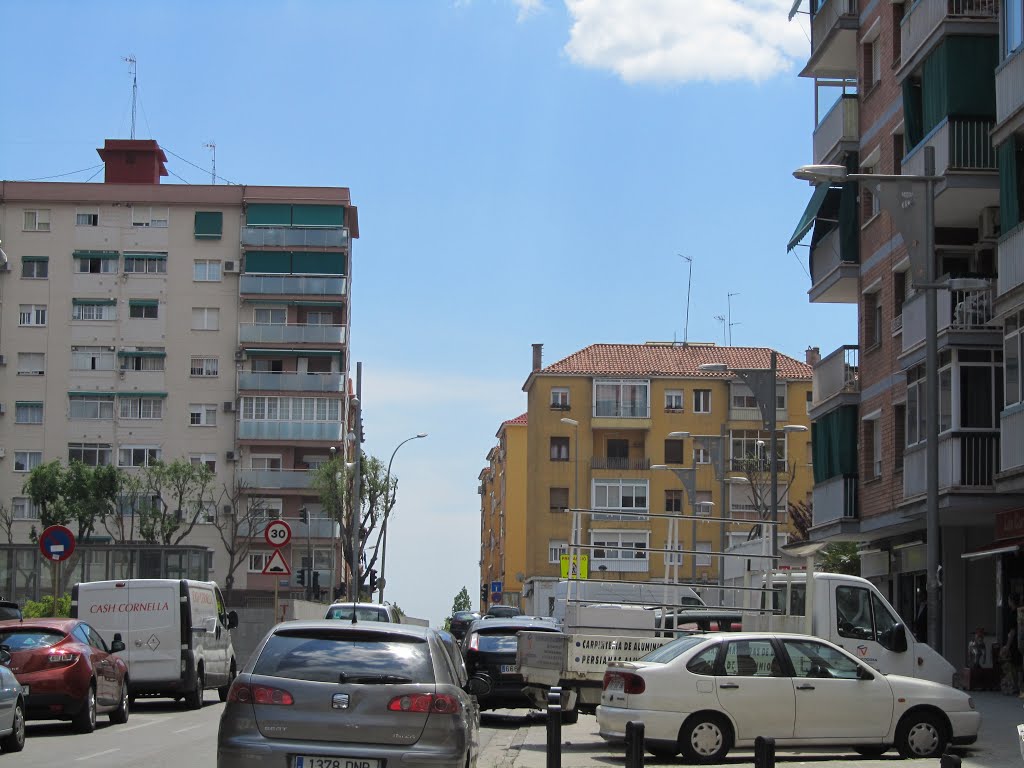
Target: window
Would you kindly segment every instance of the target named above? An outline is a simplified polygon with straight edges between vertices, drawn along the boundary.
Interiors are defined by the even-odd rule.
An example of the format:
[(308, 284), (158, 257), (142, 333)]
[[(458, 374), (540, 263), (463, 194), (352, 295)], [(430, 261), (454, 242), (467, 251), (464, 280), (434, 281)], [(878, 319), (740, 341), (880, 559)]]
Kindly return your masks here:
[(635, 560), (646, 559), (650, 532), (641, 531), (591, 530), (591, 558), (599, 560)]
[[(746, 481), (732, 482), (727, 485), (728, 500), (730, 513), (762, 513), (770, 510), (770, 490), (766, 484), (757, 484), (753, 486)], [(778, 511), (780, 520), (784, 520), (788, 495), (788, 489), (780, 486), (779, 490)]]
[(18, 364), (17, 375), (25, 375), (29, 376), (44, 375), (45, 369), (45, 354), (34, 352), (19, 352), (17, 360)]
[(111, 446), (108, 444), (90, 443), (68, 443), (68, 462), (78, 461), (89, 466), (106, 466), (111, 464)]
[(97, 209), (79, 209), (76, 214), (76, 226), (81, 227), (94, 227), (98, 226), (99, 213)]
[(1024, 377), (1021, 370), (1021, 362), (1024, 358), (1024, 312), (1010, 314), (1006, 319), (1004, 327), (1003, 361), (1004, 371), (1004, 398), (1005, 406), (1009, 406), (1024, 402)]
[(72, 347), (71, 370), (100, 370), (111, 371), (115, 369), (115, 354), (114, 347), (84, 346), (80, 347)]
[(161, 460), (162, 451), (159, 447), (151, 446), (125, 446), (118, 449), (118, 466), (123, 467), (143, 467), (150, 466)]
[(222, 280), (222, 263), (218, 260), (195, 260), (193, 268), (193, 277), (194, 281), (208, 281), (214, 282)]
[(136, 205), (132, 207), (132, 227), (141, 227), (166, 228), (168, 225), (168, 207), (162, 207), (140, 206)]
[(1005, 26), (1006, 56), (1010, 55), (1024, 44), (1024, 0), (1006, 0), (1004, 8)]
[(47, 309), (46, 305), (23, 304), (19, 306), (19, 326), (45, 326), (47, 323)]
[(43, 412), (44, 404), (41, 402), (16, 402), (15, 407), (15, 422), (21, 424), (43, 424)]
[(712, 499), (712, 495), (710, 491), (697, 491), (695, 503), (695, 515), (703, 517), (708, 517), (712, 516), (714, 504)]
[(283, 308), (254, 308), (253, 313), (254, 323), (259, 324), (279, 324), (283, 325), (287, 323), (287, 309)]
[(48, 279), (48, 257), (26, 256), (22, 258), (22, 272), (21, 277), (25, 279)]
[(153, 348), (151, 349), (121, 350), (118, 354), (120, 358), (120, 371), (165, 371), (165, 351), (161, 348)]
[(551, 400), (550, 404), (553, 409), (569, 410), (570, 404), (569, 389), (562, 387), (554, 387), (551, 391)]
[[(751, 389), (745, 384), (741, 382), (734, 382), (730, 384), (731, 404), (734, 409), (759, 409), (758, 402)], [(786, 388), (785, 384), (776, 386), (776, 406), (777, 410), (786, 410)]]
[(649, 389), (649, 382), (645, 380), (611, 379), (596, 379), (594, 385), (595, 417), (650, 418)]
[(693, 393), (694, 413), (711, 414), (711, 389), (696, 389)]
[(665, 490), (665, 512), (670, 513), (681, 513), (683, 508), (683, 491), (679, 489)]
[(24, 211), (23, 224), (23, 231), (50, 231), (50, 209), (27, 209)]
[[(770, 468), (770, 435), (767, 431), (751, 430), (733, 430), (730, 434), (730, 446), (733, 471), (744, 471), (748, 469), (767, 472)], [(786, 464), (786, 447), (787, 441), (784, 435), (779, 435), (777, 439), (777, 463), (780, 472), (784, 472)]]
[(208, 453), (202, 453), (198, 454), (191, 454), (189, 458), (190, 462), (193, 466), (204, 465), (212, 472), (216, 472), (216, 454)]
[(752, 639), (746, 640), (732, 641), (728, 643), (723, 661), (725, 676), (756, 677), (769, 677), (781, 676), (781, 665), (770, 639)]
[(13, 519), (32, 520), (36, 520), (40, 518), (41, 508), (36, 504), (32, 503), (30, 499), (26, 497), (13, 497), (11, 510)]
[(700, 554), (696, 555), (696, 566), (701, 567), (710, 567), (712, 563), (711, 550), (712, 552), (712, 544), (709, 542), (704, 542), (698, 541), (695, 548), (697, 552), (708, 554)]
[(113, 301), (99, 300), (88, 300), (72, 299), (72, 321), (112, 321), (117, 319), (117, 307)]
[(201, 330), (214, 331), (219, 330), (219, 309), (215, 307), (192, 307), (192, 330)]
[(664, 444), (665, 464), (683, 464), (683, 451), (684, 441), (681, 439), (665, 439)]
[(568, 555), (568, 542), (561, 540), (550, 540), (549, 543), (548, 562), (554, 564), (560, 564), (562, 554)]
[(273, 556), (273, 552), (269, 551), (250, 551), (248, 555), (248, 573), (261, 573)]
[(196, 211), (194, 219), (194, 233), (195, 239), (220, 239), (223, 231), (223, 213), (219, 211)]
[(881, 427), (878, 414), (863, 420), (863, 442), (868, 478), (879, 478), (882, 474), (882, 460)]
[(282, 469), (282, 459), (280, 455), (275, 454), (273, 455), (250, 455), (250, 468), (254, 470), (269, 471), (278, 471)]
[(262, 397), (246, 396), (241, 399), (241, 420), (272, 421), (338, 421), (341, 401), (337, 399), (304, 397)]
[[(862, 93), (867, 94), (881, 80), (881, 45), (876, 31), (873, 39), (864, 42), (862, 48)], [(900, 32), (897, 27), (896, 33)]]
[(308, 325), (334, 325), (334, 316), (332, 312), (328, 311), (307, 311), (305, 317), (305, 323)]
[(860, 668), (852, 659), (833, 647), (817, 641), (801, 639), (783, 640), (783, 645), (790, 660), (797, 678), (821, 678), (857, 680)]
[(891, 629), (898, 621), (881, 601), (867, 589), (860, 587), (841, 587), (835, 590), (838, 633), (842, 637), (863, 640), (876, 640), (885, 645), (881, 636), (891, 634)]
[(158, 300), (129, 300), (129, 317), (133, 319), (154, 319), (158, 318)]
[(864, 331), (865, 346), (870, 349), (879, 345), (882, 339), (882, 321), (881, 306), (878, 294), (874, 292), (864, 294), (864, 308), (863, 313), (865, 326)]
[(79, 251), (75, 251), (73, 255), (73, 267), (75, 272), (79, 274), (117, 274), (118, 263), (117, 252)]
[(166, 274), (166, 253), (130, 253), (126, 252), (124, 255), (124, 273), (129, 274)]
[[(643, 520), (648, 510), (648, 482), (644, 480), (601, 478), (593, 481), (593, 493), (594, 509), (607, 510), (607, 514), (594, 514), (592, 520)], [(631, 514), (627, 515), (615, 514), (624, 511), (644, 513), (641, 515)]]
[(667, 390), (665, 393), (665, 410), (682, 412), (684, 410), (683, 401), (684, 394), (682, 390)]
[(549, 508), (551, 512), (565, 512), (569, 507), (569, 489), (566, 487), (553, 487), (549, 489)]
[(216, 404), (191, 404), (189, 407), (190, 426), (216, 426), (217, 408)]
[(711, 454), (709, 449), (705, 445), (695, 442), (693, 449), (693, 460), (695, 464), (711, 464)]
[(163, 398), (155, 397), (120, 397), (119, 402), (119, 415), (121, 419), (130, 420), (158, 420), (163, 418)]
[(217, 377), (219, 364), (218, 358), (214, 357), (192, 357), (190, 365), (190, 376), (195, 377)]
[(42, 463), (42, 451), (15, 451), (14, 472), (29, 472)]
[(82, 395), (69, 395), (69, 418), (73, 420), (113, 420), (113, 395), (104, 395), (84, 394)]
[(550, 459), (553, 461), (569, 461), (569, 437), (552, 437), (550, 440)]

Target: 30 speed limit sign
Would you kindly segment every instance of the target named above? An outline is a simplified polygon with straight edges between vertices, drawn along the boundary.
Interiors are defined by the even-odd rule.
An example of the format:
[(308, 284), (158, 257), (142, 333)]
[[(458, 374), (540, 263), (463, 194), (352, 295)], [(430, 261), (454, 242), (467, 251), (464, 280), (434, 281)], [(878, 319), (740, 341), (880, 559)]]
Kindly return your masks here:
[(268, 523), (265, 529), (265, 539), (270, 546), (279, 548), (285, 546), (291, 540), (291, 529), (288, 523), (283, 520), (273, 520)]

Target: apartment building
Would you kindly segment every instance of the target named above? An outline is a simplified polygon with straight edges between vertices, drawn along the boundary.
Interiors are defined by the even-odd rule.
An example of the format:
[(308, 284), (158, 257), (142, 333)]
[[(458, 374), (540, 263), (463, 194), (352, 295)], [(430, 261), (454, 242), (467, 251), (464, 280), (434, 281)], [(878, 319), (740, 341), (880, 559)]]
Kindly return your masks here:
[[(1021, 229), (1021, 140), (1024, 58), (1021, 54), (1021, 0), (810, 1), (792, 9), (811, 13), (811, 53), (800, 75), (814, 80), (816, 126), (809, 163), (840, 165), (855, 173), (924, 175), (926, 153), (934, 151), (934, 272), (942, 283), (962, 277), (988, 286), (937, 290), (939, 422), (938, 471), (943, 607), (941, 649), (956, 665), (963, 661), (970, 632), (977, 626), (1002, 627), (1009, 618), (1005, 608), (1010, 593), (1024, 593), (1024, 558), (997, 531), (1024, 503), (1024, 424), (1019, 367), (1024, 245)], [(907, 248), (897, 224), (866, 183), (818, 184), (788, 246), (808, 245), (812, 302), (855, 304), (858, 308), (857, 342), (826, 355), (814, 368), (812, 406), (816, 451), (812, 539), (860, 541), (862, 574), (881, 586), (909, 624), (918, 613), (926, 584), (926, 411), (925, 393), (926, 289), (916, 287)]]
[[(104, 183), (0, 182), (0, 236), (6, 261), (0, 272), (0, 502), (12, 511), (14, 542), (27, 541), (39, 515), (21, 489), (30, 469), (43, 462), (77, 460), (89, 465), (115, 465), (131, 473), (157, 460), (187, 459), (213, 469), (218, 489), (242, 489), (244, 496), (259, 497), (261, 520), (279, 516), (292, 521), (293, 545), (284, 552), (293, 569), (315, 567), (325, 590), (330, 583), (335, 554), (333, 529), (310, 483), (310, 471), (342, 449), (348, 411), (351, 239), (359, 236), (357, 213), (347, 188), (160, 184), (167, 159), (156, 141), (108, 140), (99, 153), (105, 164)], [(225, 583), (227, 559), (215, 519), (231, 510), (215, 496), (184, 544), (207, 546), (211, 577)], [(255, 538), (248, 556), (232, 577), (234, 589), (270, 590), (278, 577), (261, 574), (270, 554), (258, 520), (237, 533)]]
[[(505, 586), (502, 602), (518, 604), (529, 613), (548, 614), (572, 539), (573, 510), (580, 510), (579, 543), (587, 559), (588, 579), (716, 584), (723, 573), (717, 552), (746, 542), (758, 516), (769, 511), (769, 436), (754, 394), (736, 371), (770, 371), (771, 349), (718, 346), (708, 344), (594, 344), (548, 366), (542, 365), (542, 345), (534, 345), (533, 368), (523, 388), (527, 395), (528, 413), (504, 424), (482, 477), (482, 584), (500, 578)], [(780, 544), (789, 539), (788, 504), (809, 499), (812, 483), (808, 408), (811, 380), (811, 366), (778, 353), (775, 391), (778, 444)], [(521, 530), (524, 540), (521, 561), (515, 544)], [(504, 511), (504, 519), (494, 519), (495, 509)], [(506, 570), (498, 574), (496, 563), (504, 562)], [(494, 558), (504, 548), (504, 561)], [(512, 502), (521, 492), (523, 504)]]

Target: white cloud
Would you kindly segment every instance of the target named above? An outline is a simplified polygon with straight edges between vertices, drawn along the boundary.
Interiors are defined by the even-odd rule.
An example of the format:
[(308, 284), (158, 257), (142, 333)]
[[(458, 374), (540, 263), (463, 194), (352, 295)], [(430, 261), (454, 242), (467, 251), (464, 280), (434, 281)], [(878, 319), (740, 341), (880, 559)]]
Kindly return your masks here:
[(544, 4), (543, 0), (513, 0), (513, 3), (519, 8), (517, 20), (521, 22), (524, 21), (532, 15), (539, 12), (544, 9)]
[(790, 71), (794, 64), (808, 56), (809, 48), (805, 15), (799, 15), (790, 23), (787, 18), (793, 0), (564, 0), (573, 20), (569, 41), (565, 49), (572, 61), (585, 67), (611, 70), (628, 83), (745, 80), (759, 82)]

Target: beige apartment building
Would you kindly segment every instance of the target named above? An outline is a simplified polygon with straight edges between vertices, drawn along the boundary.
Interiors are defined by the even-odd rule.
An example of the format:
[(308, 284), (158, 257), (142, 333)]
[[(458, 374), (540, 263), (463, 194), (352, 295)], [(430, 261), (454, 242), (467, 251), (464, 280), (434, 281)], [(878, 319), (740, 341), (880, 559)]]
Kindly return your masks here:
[[(185, 458), (215, 471), (217, 489), (238, 489), (261, 499), (261, 517), (290, 519), (294, 536), (284, 553), (293, 570), (313, 566), (326, 590), (334, 566), (333, 531), (310, 484), (310, 472), (343, 446), (348, 408), (351, 240), (358, 236), (358, 218), (347, 188), (161, 184), (167, 158), (155, 141), (108, 140), (99, 152), (105, 164), (104, 183), (0, 182), (0, 477), (0, 503), (11, 511), (13, 541), (26, 542), (39, 516), (22, 489), (31, 468), (53, 460), (115, 465), (132, 473), (154, 461)], [(227, 559), (214, 519), (229, 512), (221, 498), (211, 498), (208, 511), (183, 543), (207, 547), (211, 578), (225, 583)], [(259, 530), (242, 532), (256, 534), (247, 559), (234, 573), (234, 589), (271, 589), (276, 577), (261, 574), (270, 552)], [(108, 564), (96, 563), (92, 577), (114, 576)], [(19, 584), (0, 584), (4, 593), (17, 594)], [(309, 514), (308, 524), (299, 520), (303, 507)]]

